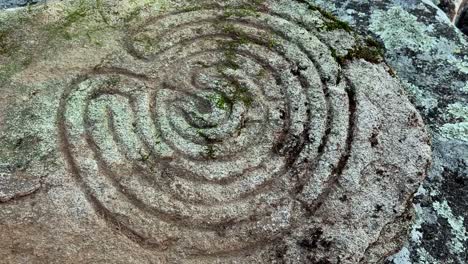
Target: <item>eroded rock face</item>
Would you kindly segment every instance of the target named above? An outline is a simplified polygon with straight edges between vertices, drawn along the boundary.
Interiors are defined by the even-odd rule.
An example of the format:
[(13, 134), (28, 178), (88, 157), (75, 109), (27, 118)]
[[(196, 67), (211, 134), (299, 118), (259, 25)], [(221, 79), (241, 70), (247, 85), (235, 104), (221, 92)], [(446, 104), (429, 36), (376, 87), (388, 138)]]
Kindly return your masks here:
[(40, 0), (1, 0), (0, 3), (0, 8), (13, 8), (25, 6), (35, 4), (39, 2), (44, 2)]
[(385, 57), (402, 81), (412, 100), (424, 118), (426, 123), (436, 135), (464, 142), (468, 141), (468, 136), (465, 111), (467, 103), (468, 79), (468, 44), (466, 36), (452, 24), (445, 14), (430, 1), (409, 1), (385, 0), (375, 4), (368, 1), (337, 1), (333, 3), (317, 0), (308, 2), (318, 4), (325, 9), (337, 15), (362, 33), (377, 37), (385, 49)]
[[(40, 23), (32, 24), (21, 19), (22, 13), (3, 14), (13, 22), (3, 28), (2, 62), (6, 65), (20, 65), (8, 72), (4, 66), (0, 80), (5, 96), (1, 100), (6, 114), (0, 116), (3, 147), (0, 156), (5, 162), (4, 183), (0, 188), (0, 256), (9, 263), (28, 261), (48, 263), (78, 262), (155, 263), (378, 263), (400, 248), (411, 217), (410, 200), (426, 173), (430, 158), (429, 140), (420, 116), (409, 102), (390, 68), (383, 63), (379, 48), (372, 40), (358, 36), (346, 25), (320, 9), (299, 1), (154, 1), (142, 5), (130, 0), (113, 7), (111, 2), (54, 4), (29, 10)], [(22, 60), (29, 45), (39, 46), (26, 62)], [(22, 31), (12, 32), (8, 30), (11, 25), (23, 26)], [(25, 32), (30, 42), (20, 42)]]
[(310, 0), (309, 2), (320, 5), (325, 9), (337, 15), (364, 34), (369, 34), (378, 38), (385, 48), (385, 57), (403, 83), (413, 102), (421, 114), (431, 133), (434, 152), (433, 164), (428, 176), (416, 195), (414, 206), (416, 210), (416, 220), (405, 246), (398, 255), (392, 258), (392, 263), (467, 263), (468, 219), (467, 211), (459, 208), (465, 208), (468, 197), (468, 156), (460, 153), (468, 153), (468, 63), (468, 47), (467, 36), (455, 27), (452, 21), (435, 5), (441, 2), (455, 2), (459, 4), (463, 1), (405, 1), (393, 0), (371, 1), (356, 1), (338, 0), (334, 1)]
[(468, 34), (468, 29), (464, 29), (467, 23), (465, 20), (466, 15), (466, 11), (468, 8), (468, 1), (464, 0), (443, 0), (438, 3), (438, 7), (440, 7), (443, 11), (447, 13), (447, 15), (453, 22), (458, 27), (466, 34)]
[(464, 34), (468, 35), (468, 14), (467, 16), (468, 8), (468, 1), (464, 0), (443, 0), (438, 3), (438, 7), (442, 9), (447, 15), (450, 19)]
[(467, 1), (464, 8), (460, 10), (459, 14), (456, 20), (456, 25), (461, 31), (467, 35), (468, 35), (468, 3)]

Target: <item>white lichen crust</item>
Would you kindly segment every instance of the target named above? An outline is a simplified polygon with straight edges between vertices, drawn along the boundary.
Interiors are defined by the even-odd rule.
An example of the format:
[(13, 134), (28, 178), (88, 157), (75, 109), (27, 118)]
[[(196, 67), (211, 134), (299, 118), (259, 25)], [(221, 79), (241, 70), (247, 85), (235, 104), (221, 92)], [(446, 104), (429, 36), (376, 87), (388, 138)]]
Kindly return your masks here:
[[(276, 1), (198, 1), (195, 5), (190, 1), (169, 2), (161, 13), (148, 8), (137, 15), (141, 18), (122, 30), (116, 29), (117, 44), (100, 64), (67, 77), (57, 89), (64, 89), (57, 110), (58, 147), (68, 173), (102, 222), (117, 228), (123, 237), (168, 263), (378, 263), (401, 246), (398, 238), (408, 225), (408, 203), (425, 175), (430, 159), (429, 139), (420, 116), (405, 96), (399, 83), (370, 47), (346, 26), (321, 10), (301, 1)], [(396, 242), (385, 246), (380, 242), (385, 238)]]

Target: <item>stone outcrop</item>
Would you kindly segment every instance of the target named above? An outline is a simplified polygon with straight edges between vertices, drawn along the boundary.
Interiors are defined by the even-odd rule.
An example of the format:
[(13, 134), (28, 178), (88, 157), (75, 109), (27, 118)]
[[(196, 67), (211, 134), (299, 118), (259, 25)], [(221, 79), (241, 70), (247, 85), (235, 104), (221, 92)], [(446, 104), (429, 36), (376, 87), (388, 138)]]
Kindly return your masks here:
[(421, 117), (410, 103), (395, 73), (383, 60), (381, 47), (371, 38), (360, 36), (348, 26), (317, 6), (299, 1), (122, 1), (75, 1), (51, 3), (19, 10), (0, 13), (0, 87), (1, 91), (0, 138), (1, 181), (0, 191), (0, 258), (8, 263), (379, 263), (399, 249), (412, 217), (411, 198), (426, 174), (430, 161), (430, 141)]
[(40, 1), (42, 0), (1, 0), (0, 3), (0, 9), (7, 8), (11, 8), (22, 7), (35, 4), (40, 2), (44, 2), (44, 0)]
[(468, 159), (466, 153), (468, 153), (468, 85), (468, 54), (467, 37), (453, 25), (452, 19), (447, 17), (432, 1), (381, 1), (377, 3), (369, 1), (323, 1), (318, 0), (309, 2), (316, 4), (333, 13), (349, 23), (363, 34), (368, 34), (378, 38), (385, 49), (385, 56), (389, 64), (399, 76), (431, 131), (434, 151), (433, 165), (428, 177), (416, 195), (414, 206), (417, 212), (416, 222), (413, 227), (406, 246), (391, 260), (398, 263), (466, 263), (467, 257), (468, 225), (466, 207), (468, 196)]

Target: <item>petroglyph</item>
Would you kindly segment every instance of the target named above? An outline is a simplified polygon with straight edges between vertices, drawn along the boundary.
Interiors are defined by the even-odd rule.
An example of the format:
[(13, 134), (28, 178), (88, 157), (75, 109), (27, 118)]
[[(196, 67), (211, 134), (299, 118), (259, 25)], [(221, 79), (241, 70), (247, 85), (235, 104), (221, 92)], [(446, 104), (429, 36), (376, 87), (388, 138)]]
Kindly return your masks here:
[(205, 263), (209, 262), (268, 263), (283, 260), (289, 263), (304, 263), (308, 261), (327, 261), (331, 263), (355, 263), (375, 254), (381, 258), (391, 253), (391, 249), (373, 252), (373, 243), (383, 235), (389, 236), (401, 230), (395, 224), (406, 211), (408, 201), (425, 174), (430, 154), (429, 141), (420, 117), (405, 97), (399, 84), (379, 57), (378, 47), (353, 33), (349, 27), (321, 10), (298, 1), (261, 1), (255, 4), (239, 1), (200, 1), (194, 6), (188, 1), (161, 14), (140, 14), (143, 18), (126, 29), (120, 42), (124, 60), (112, 61), (81, 73), (65, 88), (58, 111), (58, 126), (60, 147), (70, 172), (98, 214), (110, 225), (114, 225), (137, 245), (164, 256), (171, 263)]

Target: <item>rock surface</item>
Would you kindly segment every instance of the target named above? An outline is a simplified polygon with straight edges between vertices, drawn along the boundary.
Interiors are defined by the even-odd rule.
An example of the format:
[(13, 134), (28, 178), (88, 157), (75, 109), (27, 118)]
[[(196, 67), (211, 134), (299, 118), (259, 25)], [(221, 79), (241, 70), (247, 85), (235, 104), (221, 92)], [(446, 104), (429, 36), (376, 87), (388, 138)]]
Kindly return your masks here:
[(10, 8), (21, 7), (38, 3), (39, 2), (44, 2), (44, 0), (40, 1), (42, 0), (0, 0), (0, 9), (3, 8)]
[(454, 263), (461, 264), (468, 263), (468, 213), (466, 209), (468, 197), (468, 104), (468, 54), (467, 37), (454, 26), (452, 22), (436, 5), (440, 1), (411, 1), (387, 0), (375, 2), (369, 1), (325, 1), (318, 0), (309, 2), (317, 4), (348, 22), (363, 34), (369, 34), (379, 39), (385, 47), (385, 56), (388, 62), (402, 80), (414, 103), (420, 111), (432, 134), (434, 155), (432, 168), (424, 184), (417, 193), (414, 206), (417, 213), (417, 220), (411, 232), (406, 246), (391, 261), (397, 263)]
[(455, 24), (456, 24), (457, 20), (461, 17), (464, 11), (468, 6), (468, 1), (466, 0), (442, 0), (438, 1), (434, 1), (437, 5), (440, 8), (445, 12), (451, 21)]
[(435, 3), (444, 11), (452, 22), (454, 24), (464, 33), (468, 36), (468, 0), (443, 0)]
[(263, 1), (123, 1), (71, 1), (0, 13), (0, 158), (1, 164), (0, 209), (0, 258), (7, 263), (379, 263), (400, 248), (412, 218), (411, 198), (426, 174), (430, 160), (429, 138), (420, 116), (410, 103), (393, 71), (382, 60), (380, 46), (373, 40), (354, 33), (348, 26), (321, 9), (301, 1)]
[(468, 35), (468, 2), (466, 2), (465, 6), (459, 13), (459, 14), (456, 19), (455, 24), (461, 31), (467, 35)]

